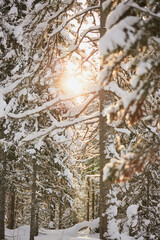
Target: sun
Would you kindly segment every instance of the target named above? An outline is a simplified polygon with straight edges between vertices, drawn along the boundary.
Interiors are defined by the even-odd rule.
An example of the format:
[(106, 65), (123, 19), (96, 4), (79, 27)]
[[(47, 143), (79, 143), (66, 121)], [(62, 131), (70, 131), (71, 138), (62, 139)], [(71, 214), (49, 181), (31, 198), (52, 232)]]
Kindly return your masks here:
[(82, 92), (83, 88), (81, 80), (75, 76), (75, 77), (71, 75), (70, 75), (62, 81), (64, 81), (63, 85), (64, 91), (64, 92), (73, 94), (78, 95)]
[(64, 94), (69, 95), (69, 94), (74, 95), (80, 95), (82, 93), (83, 89), (83, 77), (81, 73), (77, 71), (78, 67), (75, 63), (69, 61), (68, 64), (66, 64), (64, 73), (63, 74), (61, 80), (62, 89), (64, 93)]

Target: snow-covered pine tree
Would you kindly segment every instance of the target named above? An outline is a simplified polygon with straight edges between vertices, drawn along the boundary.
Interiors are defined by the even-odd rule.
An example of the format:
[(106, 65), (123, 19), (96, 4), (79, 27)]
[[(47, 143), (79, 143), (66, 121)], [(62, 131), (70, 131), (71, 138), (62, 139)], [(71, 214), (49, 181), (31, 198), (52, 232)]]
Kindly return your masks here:
[[(5, 132), (6, 128), (5, 110), (7, 107), (7, 102), (9, 108), (13, 106), (14, 99), (10, 99), (13, 97), (7, 96), (5, 99), (4, 95), (8, 93), (12, 90), (14, 86), (12, 84), (15, 79), (13, 76), (13, 81), (11, 79), (11, 71), (14, 76), (14, 70), (13, 70), (16, 66), (16, 64), (19, 60), (20, 56), (20, 52), (18, 50), (20, 46), (19, 42), (15, 38), (18, 22), (25, 13), (26, 7), (24, 1), (19, 4), (18, 2), (12, 4), (10, 1), (1, 1), (0, 4), (1, 11), (0, 18), (0, 56), (1, 54), (0, 61), (0, 73), (1, 77), (0, 84), (0, 113), (1, 129), (0, 127), (1, 135), (1, 166), (0, 171), (2, 171), (0, 175), (1, 175), (1, 181), (2, 186), (0, 188), (3, 193), (0, 194), (1, 198), (3, 198), (0, 205), (3, 210), (1, 210), (0, 230), (0, 239), (4, 239), (4, 232), (5, 210), (5, 188), (7, 191), (7, 186), (3, 184), (8, 182), (5, 175), (10, 175), (10, 172), (5, 173), (5, 170), (8, 169), (8, 157), (10, 154), (8, 149), (11, 143), (7, 141)], [(17, 3), (22, 10), (18, 12), (17, 7)], [(3, 88), (6, 84), (10, 85), (10, 89), (9, 87)], [(6, 160), (3, 160), (4, 156)], [(22, 68), (24, 66), (19, 66)]]
[[(158, 95), (159, 89), (159, 38), (159, 7), (160, 9), (159, 1), (151, 1), (153, 2), (147, 1), (123, 1), (120, 3), (116, 3), (112, 6), (112, 10), (106, 21), (106, 32), (100, 41), (100, 47), (103, 58), (103, 69), (101, 75), (101, 82), (105, 89), (111, 88), (116, 93), (123, 93), (115, 103), (108, 107), (104, 108), (103, 112), (107, 117), (108, 123), (119, 120), (125, 120), (125, 123), (129, 126), (138, 122), (138, 128), (142, 123), (142, 131), (150, 132), (152, 136), (147, 144), (143, 145), (143, 151), (141, 146), (138, 148), (134, 147), (130, 148), (130, 152), (126, 151), (126, 154), (120, 159), (114, 159), (108, 167), (113, 168), (114, 167), (118, 175), (122, 169), (123, 174), (127, 176), (131, 175), (136, 170), (142, 169), (144, 164), (147, 159), (151, 161), (156, 159), (159, 160), (158, 152), (159, 150), (159, 118), (158, 107), (159, 99)], [(120, 86), (113, 86), (113, 79), (126, 83), (122, 75), (118, 76), (118, 72), (121, 67), (129, 76), (129, 81), (126, 82), (129, 86), (128, 91), (124, 91), (124, 83)], [(106, 165), (106, 175), (109, 173)]]
[(126, 194), (130, 198), (132, 199), (132, 204), (136, 204), (137, 206), (137, 216), (133, 217), (137, 219), (133, 227), (130, 220), (130, 222), (128, 221), (130, 235), (135, 237), (137, 238), (142, 236), (143, 238), (147, 240), (152, 239), (156, 239), (158, 240), (160, 234), (159, 227), (160, 223), (159, 214), (159, 205), (160, 191), (159, 187), (160, 177), (159, 165), (158, 162), (155, 162), (151, 165), (147, 164), (142, 173), (134, 175), (129, 184), (129, 188)]
[(104, 235), (109, 239), (122, 239), (126, 237), (132, 237), (136, 239), (142, 239), (146, 240), (150, 239), (154, 239), (158, 240), (160, 232), (159, 231), (159, 226), (160, 222), (159, 215), (159, 187), (160, 175), (159, 166), (158, 162), (155, 162), (151, 165), (147, 164), (142, 172), (134, 174), (130, 180), (126, 182), (117, 184), (112, 184), (111, 188), (107, 197), (107, 203), (108, 207), (106, 213), (106, 217), (108, 221), (108, 226), (107, 231)]
[[(71, 20), (82, 15), (82, 19), (78, 20), (80, 27), (84, 20), (86, 13), (90, 12), (95, 9), (99, 9), (99, 6), (86, 6), (90, 8), (85, 11), (79, 12), (82, 8), (82, 4), (77, 2), (71, 10), (74, 1), (68, 1), (67, 4), (62, 1), (53, 2), (51, 1), (21, 1), (21, 3), (14, 1), (12, 3), (2, 1), (1, 5), (3, 14), (2, 29), (2, 48), (3, 52), (2, 61), (2, 66), (1, 70), (3, 74), (3, 79), (1, 87), (2, 97), (7, 103), (7, 108), (4, 101), (4, 106), (2, 106), (2, 115), (6, 117), (5, 126), (6, 130), (5, 134), (9, 141), (17, 144), (25, 134), (33, 132), (33, 128), (37, 131), (42, 128), (47, 127), (51, 124), (51, 126), (61, 121), (60, 112), (63, 112), (60, 101), (62, 101), (59, 93), (56, 89), (56, 82), (60, 73), (62, 70), (61, 65), (63, 58), (75, 51), (88, 32), (97, 31), (98, 27), (92, 27), (87, 32), (78, 28), (77, 32), (72, 30), (73, 24), (70, 24)], [(33, 154), (28, 154), (31, 148), (29, 146), (34, 136), (33, 136), (26, 141), (29, 143), (26, 147), (27, 151), (22, 146), (18, 146), (16, 150), (16, 155), (18, 159), (22, 159), (21, 154), (25, 155), (25, 160), (27, 168), (33, 171), (31, 158)], [(60, 140), (63, 130), (63, 125), (57, 127), (56, 133)], [(80, 51), (80, 56), (82, 59), (83, 65), (89, 58), (85, 59), (83, 51)], [(47, 130), (46, 134), (50, 133), (55, 128)], [(54, 134), (53, 132), (53, 144), (55, 143)], [(25, 174), (30, 177), (30, 171)], [(44, 135), (44, 130), (39, 136)], [(39, 144), (43, 143), (40, 138)], [(74, 14), (76, 8), (77, 15)], [(76, 40), (72, 37), (76, 35)], [(95, 42), (91, 43), (96, 46)], [(94, 14), (92, 17), (94, 22)], [(5, 71), (6, 67), (9, 70)], [(69, 29), (67, 25), (71, 26)], [(92, 39), (88, 37), (89, 41)], [(20, 169), (24, 167), (21, 165)]]
[[(1, 1), (1, 47), (2, 45), (1, 72), (3, 77), (1, 80), (1, 108), (0, 117), (5, 119), (3, 126), (5, 132), (5, 136), (8, 142), (13, 142), (17, 144), (26, 133), (34, 131), (33, 129), (38, 130), (39, 126), (47, 126), (50, 122), (57, 121), (54, 115), (58, 116), (59, 113), (55, 114), (55, 108), (59, 108), (61, 112), (61, 107), (53, 107), (51, 112), (46, 111), (45, 113), (41, 113), (40, 116), (35, 116), (34, 113), (39, 112), (38, 105), (42, 104), (51, 99), (52, 100), (48, 106), (44, 105), (41, 110), (46, 109), (53, 104), (59, 102), (55, 88), (55, 84), (53, 82), (56, 78), (54, 74), (59, 71), (60, 71), (60, 59), (56, 59), (60, 52), (62, 52), (61, 45), (68, 46), (66, 39), (70, 40), (69, 35), (62, 24), (59, 29), (58, 20), (59, 17), (59, 23), (64, 22), (67, 15), (66, 12), (70, 7), (74, 1), (70, 1), (66, 4), (62, 2), (52, 2), (48, 1), (44, 3), (44, 1), (21, 1), (20, 3), (16, 1), (10, 2)], [(16, 152), (17, 156), (20, 160), (24, 148), (18, 145)], [(4, 214), (1, 213), (2, 223), (1, 233), (4, 237)], [(20, 112), (30, 110), (26, 115), (21, 116)], [(27, 158), (27, 165), (31, 164), (31, 159)], [(54, 85), (51, 92), (48, 90), (52, 84)], [(5, 146), (4, 143), (4, 138), (2, 144), (3, 150)], [(15, 113), (20, 115), (14, 117)], [(61, 135), (61, 130), (59, 130), (59, 135)], [(3, 203), (3, 213), (5, 208)], [(56, 12), (52, 10), (57, 8)], [(32, 116), (27, 119), (28, 115)], [(57, 97), (57, 101), (53, 99)], [(68, 176), (66, 172), (66, 178), (66, 180)], [(59, 68), (57, 72), (56, 68)], [(28, 154), (24, 152), (26, 156)], [(34, 237), (32, 233), (32, 238)]]
[[(158, 26), (160, 21), (159, 14), (158, 15), (160, 6), (158, 1), (131, 1), (107, 1), (103, 3), (103, 7), (104, 15), (108, 10), (109, 6), (111, 10), (107, 17), (105, 27), (106, 31), (100, 40), (100, 49), (103, 59), (100, 79), (103, 89), (112, 91), (116, 96), (114, 102), (108, 106), (103, 106), (102, 113), (107, 119), (108, 124), (113, 124), (119, 131), (127, 134), (126, 125), (128, 125), (129, 131), (128, 141), (123, 142), (121, 138), (122, 134), (118, 135), (119, 147), (117, 153), (113, 155), (104, 169), (104, 179), (119, 178), (129, 177), (137, 170), (141, 171), (146, 161), (150, 161), (159, 160), (159, 136), (158, 132), (159, 124), (158, 102), (159, 82), (159, 51), (157, 52), (159, 48), (159, 30)], [(136, 124), (134, 128), (130, 126)], [(153, 28), (149, 26), (154, 26)], [(104, 237), (103, 239), (108, 239)]]

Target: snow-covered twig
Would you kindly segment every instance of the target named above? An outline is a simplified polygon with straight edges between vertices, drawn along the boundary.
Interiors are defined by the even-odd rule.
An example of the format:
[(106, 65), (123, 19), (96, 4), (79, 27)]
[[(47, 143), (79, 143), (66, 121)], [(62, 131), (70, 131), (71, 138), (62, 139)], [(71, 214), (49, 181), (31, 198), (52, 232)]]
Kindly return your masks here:
[(143, 12), (148, 14), (154, 18), (158, 19), (159, 21), (160, 19), (160, 13), (154, 14), (156, 13), (151, 12), (149, 9), (140, 7), (138, 4), (134, 3), (130, 4), (127, 5), (131, 5), (130, 6), (137, 9)]
[(47, 128), (41, 130), (37, 132), (34, 132), (30, 134), (24, 138), (23, 137), (22, 142), (28, 142), (40, 137), (45, 136), (49, 134), (53, 131), (60, 128), (66, 128), (82, 122), (84, 122), (91, 119), (95, 119), (99, 117), (99, 112), (97, 112), (89, 116), (85, 116), (75, 119), (71, 121), (65, 121), (67, 120), (60, 122), (58, 122), (54, 124)]

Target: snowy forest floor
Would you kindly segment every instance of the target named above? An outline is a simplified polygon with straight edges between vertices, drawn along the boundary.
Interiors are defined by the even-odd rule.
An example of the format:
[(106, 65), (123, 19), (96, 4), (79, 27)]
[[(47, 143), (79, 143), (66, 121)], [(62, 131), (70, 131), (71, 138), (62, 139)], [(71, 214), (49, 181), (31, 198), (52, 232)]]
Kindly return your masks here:
[[(89, 233), (89, 229), (87, 229), (77, 232), (73, 231), (75, 230), (71, 228), (70, 229), (58, 230), (52, 230), (40, 229), (39, 234), (36, 238), (35, 236), (35, 240), (99, 240), (99, 234), (91, 234)], [(29, 226), (23, 226), (13, 230), (6, 229), (6, 240), (29, 240)]]
[[(96, 219), (91, 222), (85, 221), (77, 224), (72, 227), (67, 229), (57, 230), (50, 230), (41, 228), (39, 231), (39, 235), (34, 239), (36, 240), (100, 240), (99, 235), (98, 233), (91, 233), (91, 228), (92, 230), (96, 228), (99, 221), (100, 220)], [(29, 226), (22, 226), (18, 228), (13, 230), (6, 229), (6, 236), (5, 240), (29, 240), (30, 228)], [(118, 239), (129, 240), (134, 240), (134, 238), (129, 236), (128, 235), (127, 233), (123, 233), (121, 234), (120, 234)], [(115, 239), (114, 237), (116, 234), (116, 229), (112, 225), (114, 234), (113, 239)], [(90, 228), (85, 228), (88, 226)]]

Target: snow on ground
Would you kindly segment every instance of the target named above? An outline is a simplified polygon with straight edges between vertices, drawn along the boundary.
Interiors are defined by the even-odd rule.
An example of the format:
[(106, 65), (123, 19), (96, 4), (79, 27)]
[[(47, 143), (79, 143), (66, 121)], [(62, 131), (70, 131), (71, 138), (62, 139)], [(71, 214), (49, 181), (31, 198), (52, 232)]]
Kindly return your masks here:
[(13, 230), (7, 229), (6, 228), (5, 235), (5, 239), (8, 240), (29, 240), (29, 236), (30, 228), (29, 226), (22, 226), (18, 228)]
[(41, 234), (34, 239), (37, 240), (99, 240), (99, 234), (89, 234), (88, 228), (87, 230), (79, 231), (75, 236), (74, 232), (72, 235), (72, 232), (68, 233), (67, 231), (68, 229), (64, 230), (49, 230), (45, 231), (45, 234), (47, 235)]
[[(91, 222), (85, 221), (77, 224), (72, 227), (67, 229), (57, 230), (50, 230), (41, 228), (39, 231), (39, 235), (34, 239), (37, 240), (100, 240), (99, 235), (98, 233), (91, 233), (91, 231), (97, 227), (99, 223), (99, 219), (96, 219)], [(29, 226), (22, 226), (18, 228), (13, 230), (6, 229), (5, 238), (5, 240), (29, 240), (29, 236), (30, 228)], [(116, 239), (129, 240), (134, 240), (134, 238), (129, 236), (128, 235), (128, 229), (126, 229), (126, 232), (119, 234), (118, 238)], [(116, 230), (114, 226), (112, 226), (113, 238), (111, 236), (111, 239), (115, 239), (114, 234), (116, 234)], [(138, 240), (142, 240), (144, 239), (140, 237)]]
[[(51, 230), (41, 229), (39, 230), (39, 234), (36, 238), (35, 236), (35, 240), (99, 240), (99, 234), (91, 234), (89, 229), (87, 228), (84, 229), (84, 228), (88, 226), (90, 229), (93, 229), (97, 227), (99, 223), (99, 219), (97, 219), (91, 222), (85, 221), (75, 225), (76, 226), (71, 227), (71, 228), (59, 230)], [(29, 240), (29, 233), (30, 229), (29, 226), (23, 226), (13, 230), (6, 229), (6, 240)]]
[[(34, 238), (36, 239), (34, 240), (99, 240), (99, 234), (90, 234), (88, 229), (87, 229), (80, 231), (76, 234), (74, 232), (70, 231), (68, 232), (67, 230), (69, 229), (59, 230), (46, 230), (40, 229), (40, 232), (38, 236)], [(29, 240), (29, 226), (24, 226), (17, 229), (13, 230), (6, 229), (6, 240)]]

